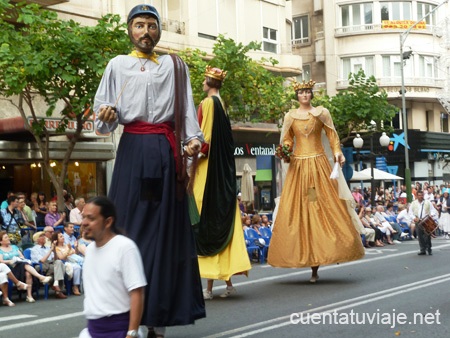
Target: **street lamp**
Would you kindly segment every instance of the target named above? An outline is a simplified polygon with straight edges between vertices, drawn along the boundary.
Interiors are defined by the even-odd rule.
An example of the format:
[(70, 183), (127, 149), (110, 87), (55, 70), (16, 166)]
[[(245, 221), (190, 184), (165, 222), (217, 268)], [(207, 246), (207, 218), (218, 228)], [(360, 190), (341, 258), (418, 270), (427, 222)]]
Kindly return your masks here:
[(404, 60), (408, 60), (412, 53), (412, 51), (403, 52), (403, 46), (406, 39), (408, 35), (411, 31), (417, 24), (425, 19), (434, 12), (440, 7), (444, 4), (450, 0), (445, 0), (425, 15), (419, 20), (409, 27), (407, 30), (400, 34), (400, 46), (401, 84), (402, 106), (402, 114), (403, 126), (405, 145), (404, 144), (405, 152), (405, 181), (407, 197), (407, 201), (410, 202), (412, 201), (411, 174), (409, 164), (408, 137), (407, 119), (406, 112), (405, 94), (404, 65)]
[[(373, 133), (370, 139), (370, 152), (369, 156), (371, 168), (371, 204), (374, 205), (375, 197), (375, 188), (374, 169), (374, 165), (375, 161), (374, 160), (376, 156), (383, 155), (374, 153), (373, 144)], [(357, 151), (358, 155), (360, 150), (363, 147), (364, 141), (358, 133), (353, 140), (353, 144)], [(390, 142), (390, 138), (389, 138), (384, 131), (379, 139), (380, 144), (384, 149), (388, 146)]]

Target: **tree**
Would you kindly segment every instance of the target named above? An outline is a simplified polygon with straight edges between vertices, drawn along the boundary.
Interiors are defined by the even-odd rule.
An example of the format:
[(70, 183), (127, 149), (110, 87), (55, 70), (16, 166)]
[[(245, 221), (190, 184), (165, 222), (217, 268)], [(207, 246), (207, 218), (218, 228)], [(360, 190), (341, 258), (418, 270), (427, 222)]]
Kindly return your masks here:
[(349, 84), (348, 88), (339, 92), (333, 97), (326, 95), (317, 95), (314, 99), (314, 105), (322, 105), (328, 109), (332, 116), (335, 127), (341, 139), (341, 143), (345, 143), (350, 138), (352, 133), (361, 130), (367, 130), (371, 120), (376, 122), (379, 129), (384, 128), (386, 131), (390, 129), (389, 124), (399, 109), (395, 106), (388, 103), (386, 92), (377, 86), (375, 76), (366, 77), (365, 72), (361, 69), (358, 73), (349, 75)]
[(190, 74), (195, 103), (199, 104), (204, 97), (202, 86), (206, 64), (226, 70), (228, 73), (220, 92), (229, 109), (230, 118), (235, 121), (268, 122), (278, 123), (282, 120), (283, 114), (292, 107), (292, 100), (293, 90), (283, 85), (285, 79), (272, 73), (263, 67), (266, 62), (273, 66), (278, 62), (272, 58), (255, 61), (248, 56), (249, 51), (256, 51), (261, 49), (261, 43), (251, 42), (247, 45), (237, 43), (232, 39), (225, 38), (223, 35), (219, 35), (217, 41), (214, 45), (213, 50), (214, 57), (210, 60), (206, 61), (206, 53), (199, 50), (186, 49), (179, 54), (190, 68)]
[[(113, 56), (130, 52), (131, 46), (126, 34), (126, 25), (120, 22), (120, 15), (108, 15), (99, 20), (96, 26), (87, 27), (73, 21), (59, 20), (55, 12), (41, 9), (38, 5), (15, 4), (5, 0), (0, 0), (0, 28), (2, 32), (0, 36), (0, 95), (18, 109), (27, 129), (33, 134), (43, 158), (43, 164), (57, 192), (59, 210), (63, 209), (63, 187), (71, 154), (81, 135), (83, 125), (91, 114), (90, 108), (102, 75), (107, 63)], [(62, 169), (58, 176), (50, 165), (49, 147), (54, 133), (47, 130), (44, 120), (35, 106), (40, 97), (47, 104), (46, 117), (58, 117), (60, 123), (55, 134), (64, 135), (69, 121), (76, 121), (76, 131), (68, 137), (68, 146), (62, 164)], [(31, 115), (32, 123), (28, 123), (27, 114)], [(55, 111), (63, 103), (61, 111)]]

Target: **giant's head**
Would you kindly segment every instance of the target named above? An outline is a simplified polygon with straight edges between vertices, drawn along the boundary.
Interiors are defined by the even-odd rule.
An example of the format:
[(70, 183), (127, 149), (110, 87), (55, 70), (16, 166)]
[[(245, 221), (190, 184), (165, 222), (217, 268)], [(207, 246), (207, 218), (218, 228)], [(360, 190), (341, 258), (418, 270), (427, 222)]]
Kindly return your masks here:
[[(132, 43), (134, 44), (137, 50), (146, 53), (151, 53), (161, 37), (161, 20), (158, 12), (155, 7), (146, 4), (142, 4), (134, 7), (130, 12), (127, 19), (128, 30), (128, 34)], [(151, 39), (151, 42), (148, 40)]]

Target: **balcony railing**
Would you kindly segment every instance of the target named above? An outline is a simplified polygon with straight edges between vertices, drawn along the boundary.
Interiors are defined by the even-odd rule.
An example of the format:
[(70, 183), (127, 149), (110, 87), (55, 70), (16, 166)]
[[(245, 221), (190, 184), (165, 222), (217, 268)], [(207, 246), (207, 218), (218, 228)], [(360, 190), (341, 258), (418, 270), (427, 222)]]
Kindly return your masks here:
[[(384, 32), (382, 33), (401, 32), (405, 29), (396, 29), (380, 28), (383, 26), (380, 24), (363, 24), (365, 25), (347, 26), (335, 28), (335, 36), (341, 36), (357, 34), (377, 33)], [(415, 30), (418, 32), (433, 34), (434, 30), (433, 26), (427, 25), (425, 29)]]

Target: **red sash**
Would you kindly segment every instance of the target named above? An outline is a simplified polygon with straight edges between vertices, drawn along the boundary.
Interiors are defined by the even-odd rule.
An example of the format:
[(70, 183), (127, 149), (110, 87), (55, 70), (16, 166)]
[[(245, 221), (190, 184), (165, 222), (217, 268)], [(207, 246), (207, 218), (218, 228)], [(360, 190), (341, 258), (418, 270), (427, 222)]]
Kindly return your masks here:
[(168, 141), (173, 152), (176, 165), (176, 171), (179, 172), (177, 157), (176, 144), (176, 140), (174, 130), (174, 126), (172, 122), (166, 122), (158, 124), (153, 124), (146, 122), (137, 120), (139, 121), (134, 121), (128, 124), (124, 125), (124, 132), (128, 133), (137, 134), (164, 134)]

